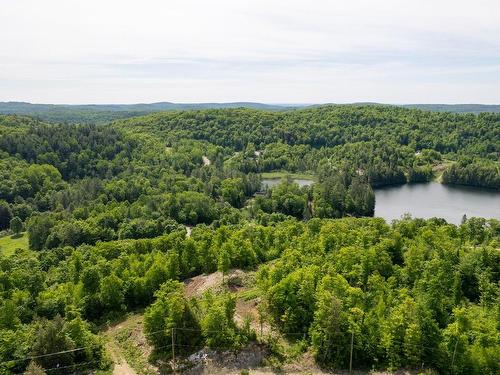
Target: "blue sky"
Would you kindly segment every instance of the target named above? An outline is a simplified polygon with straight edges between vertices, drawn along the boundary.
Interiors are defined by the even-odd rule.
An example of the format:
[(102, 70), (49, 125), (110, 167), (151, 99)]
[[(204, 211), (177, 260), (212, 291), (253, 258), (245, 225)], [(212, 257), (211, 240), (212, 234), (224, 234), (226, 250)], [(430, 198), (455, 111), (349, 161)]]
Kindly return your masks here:
[(16, 100), (43, 103), (127, 103), (165, 101), (182, 102), (200, 102), (255, 101), (271, 103), (311, 103), (371, 101), (390, 103), (500, 103), (500, 1), (494, 0), (413, 0), (348, 0), (325, 1), (201, 0), (84, 1), (64, 0), (2, 0), (0, 18), (0, 101)]

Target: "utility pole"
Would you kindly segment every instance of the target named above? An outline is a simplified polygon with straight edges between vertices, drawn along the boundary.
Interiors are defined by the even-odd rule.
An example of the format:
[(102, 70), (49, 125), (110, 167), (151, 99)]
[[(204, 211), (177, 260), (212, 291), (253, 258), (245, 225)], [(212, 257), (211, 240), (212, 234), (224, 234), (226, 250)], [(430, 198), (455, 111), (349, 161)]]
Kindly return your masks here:
[(174, 374), (176, 374), (176, 369), (175, 352), (175, 347), (174, 332), (174, 328), (171, 328), (171, 335), (172, 353), (172, 365)]
[(457, 337), (456, 342), (454, 348), (452, 359), (451, 368), (452, 373), (455, 373), (454, 369), (454, 365), (455, 357), (458, 343), (458, 339)]
[(353, 347), (354, 333), (354, 329), (352, 332), (351, 339), (350, 356), (349, 373), (352, 373), (352, 365), (353, 351)]

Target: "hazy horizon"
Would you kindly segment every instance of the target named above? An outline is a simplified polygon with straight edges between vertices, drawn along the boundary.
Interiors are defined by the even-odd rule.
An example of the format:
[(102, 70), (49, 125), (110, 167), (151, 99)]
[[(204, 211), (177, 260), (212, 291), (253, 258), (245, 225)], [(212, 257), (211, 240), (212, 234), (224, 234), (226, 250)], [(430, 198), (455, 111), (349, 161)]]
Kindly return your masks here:
[(243, 1), (215, 0), (210, 2), (187, 0), (137, 2), (128, 0), (90, 1), (60, 0), (9, 0), (4, 2), (0, 16), (0, 101), (58, 104), (129, 104), (162, 102), (183, 103), (214, 103), (247, 102), (275, 104), (314, 104), (372, 102), (390, 104), (500, 104), (500, 2), (492, 0), (477, 0), (472, 7), (469, 2), (445, 0), (400, 1), (396, 0), (315, 1), (314, 6), (304, 1)]
[(188, 102), (180, 102), (167, 100), (163, 100), (151, 102), (142, 101), (136, 102), (105, 102), (101, 103), (89, 102), (61, 103), (51, 102), (32, 102), (20, 100), (0, 100), (0, 103), (22, 103), (34, 105), (45, 105), (68, 106), (103, 106), (122, 105), (126, 106), (137, 105), (148, 105), (165, 103), (181, 105), (206, 104), (225, 104), (242, 103), (257, 104), (281, 106), (310, 106), (333, 105), (350, 105), (365, 104), (388, 105), (400, 106), (411, 105), (437, 105), (454, 106), (467, 105), (490, 106), (496, 106), (500, 105), (500, 101), (497, 103), (456, 103), (434, 102), (436, 103), (424, 102), (419, 103), (409, 102), (394, 103), (367, 101), (345, 102), (317, 102), (303, 103), (269, 102), (242, 100), (220, 101), (208, 101), (198, 102), (194, 101)]

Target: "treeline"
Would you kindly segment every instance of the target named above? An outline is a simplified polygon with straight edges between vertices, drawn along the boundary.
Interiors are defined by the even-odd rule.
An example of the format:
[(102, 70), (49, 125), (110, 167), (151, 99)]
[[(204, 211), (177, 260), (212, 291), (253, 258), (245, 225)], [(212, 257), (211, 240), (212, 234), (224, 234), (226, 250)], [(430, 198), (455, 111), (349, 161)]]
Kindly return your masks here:
[(456, 164), (454, 164), (444, 171), (442, 178), (444, 183), (451, 184), (486, 187), (493, 189), (500, 189), (500, 168), (498, 164), (478, 161), (474, 161), (465, 159), (467, 160), (461, 160)]
[[(107, 123), (114, 120), (127, 118), (144, 115), (156, 112), (179, 110), (196, 110), (212, 108), (251, 108), (272, 111), (283, 111), (298, 108), (294, 106), (291, 107), (258, 103), (246, 102), (220, 103), (173, 103), (167, 102), (136, 104), (70, 105), (36, 104), (21, 102), (0, 102), (0, 114), (20, 115), (27, 116), (47, 122), (70, 124), (100, 124)], [(485, 108), (481, 108), (484, 113)]]
[(257, 149), (263, 149), (266, 145), (278, 142), (290, 145), (308, 145), (316, 149), (366, 141), (384, 141), (401, 145), (408, 145), (415, 150), (432, 149), (442, 153), (473, 153), (483, 157), (498, 157), (499, 114), (461, 115), (410, 110), (391, 106), (367, 106), (347, 105), (345, 106), (327, 106), (287, 112), (268, 112), (246, 109), (167, 112), (115, 122), (117, 126), (137, 127), (164, 134), (167, 139), (191, 138), (208, 141), (213, 144), (232, 148), (238, 151), (244, 150), (248, 144), (254, 144)]

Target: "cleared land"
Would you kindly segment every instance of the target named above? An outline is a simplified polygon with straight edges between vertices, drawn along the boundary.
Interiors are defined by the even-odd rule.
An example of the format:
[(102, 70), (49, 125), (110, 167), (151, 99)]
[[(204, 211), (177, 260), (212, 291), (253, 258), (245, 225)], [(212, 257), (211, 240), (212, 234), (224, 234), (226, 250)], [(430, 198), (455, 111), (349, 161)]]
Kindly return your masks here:
[(13, 254), (17, 248), (24, 249), (28, 249), (28, 236), (26, 232), (16, 236), (9, 235), (0, 237), (0, 252), (5, 255), (9, 256)]
[(305, 179), (317, 181), (317, 177), (313, 174), (309, 173), (292, 173), (284, 171), (277, 171), (273, 172), (265, 172), (261, 173), (263, 179), (267, 179), (282, 178), (288, 176), (289, 176), (294, 179)]

